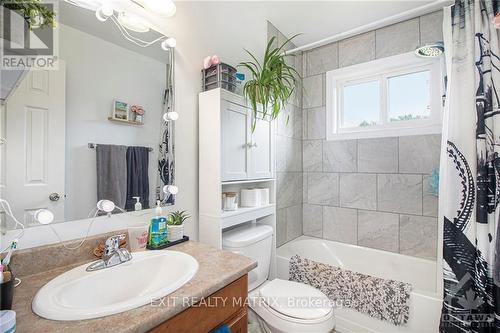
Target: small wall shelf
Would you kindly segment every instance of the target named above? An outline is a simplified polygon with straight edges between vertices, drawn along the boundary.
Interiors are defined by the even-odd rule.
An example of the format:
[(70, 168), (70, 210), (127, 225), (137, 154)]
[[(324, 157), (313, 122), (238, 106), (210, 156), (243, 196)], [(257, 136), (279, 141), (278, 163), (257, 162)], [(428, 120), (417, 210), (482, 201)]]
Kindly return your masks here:
[(140, 126), (145, 124), (143, 122), (139, 122), (128, 120), (123, 120), (117, 119), (110, 117), (108, 117), (109, 122), (110, 121), (119, 123), (129, 125), (133, 125)]

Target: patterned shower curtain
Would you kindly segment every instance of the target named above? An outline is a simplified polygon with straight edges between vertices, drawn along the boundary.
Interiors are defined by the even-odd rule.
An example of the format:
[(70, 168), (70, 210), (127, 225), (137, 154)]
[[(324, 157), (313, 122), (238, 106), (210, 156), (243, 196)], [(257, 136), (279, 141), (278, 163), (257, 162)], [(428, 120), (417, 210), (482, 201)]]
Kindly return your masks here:
[(500, 252), (495, 247), (500, 245), (497, 240), (500, 236), (498, 228), (500, 191), (500, 95), (499, 30), (494, 28), (493, 19), (500, 9), (498, 1), (467, 0), (456, 2), (454, 6), (445, 9), (444, 20), (444, 33), (448, 83), (444, 119), (443, 142), (444, 156), (441, 168), (441, 190), (440, 215), (443, 220), (443, 262), (444, 296), (440, 328), (440, 332), (500, 332), (500, 279), (495, 278), (499, 273)]
[[(166, 122), (162, 118), (160, 121), (162, 122), (161, 135), (159, 143), (158, 170), (157, 177), (156, 200), (160, 200), (163, 205), (171, 205), (175, 204), (175, 196), (170, 194), (168, 195), (163, 192), (163, 187), (166, 185), (170, 185), (175, 184), (174, 172), (175, 170), (175, 145), (174, 141), (175, 135), (174, 131), (175, 126), (173, 121)], [(174, 110), (174, 66), (175, 64), (174, 49), (168, 50), (169, 60), (167, 65), (166, 88), (164, 93), (162, 117), (164, 113)]]

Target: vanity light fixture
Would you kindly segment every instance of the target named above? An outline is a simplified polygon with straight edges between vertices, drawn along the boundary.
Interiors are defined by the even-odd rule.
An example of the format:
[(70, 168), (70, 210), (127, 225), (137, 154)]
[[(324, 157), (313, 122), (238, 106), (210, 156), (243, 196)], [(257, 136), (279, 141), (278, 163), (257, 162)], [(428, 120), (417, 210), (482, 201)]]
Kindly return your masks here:
[(176, 7), (173, 1), (171, 0), (143, 0), (145, 7), (153, 12), (154, 12), (163, 17), (172, 17), (176, 12)]
[(178, 120), (179, 116), (180, 115), (176, 112), (174, 111), (170, 111), (163, 114), (163, 120), (167, 122), (171, 121), (175, 121)]
[(103, 4), (100, 8), (97, 9), (95, 14), (97, 19), (102, 22), (104, 22), (115, 13), (112, 7), (107, 4)]
[(34, 215), (34, 219), (41, 224), (46, 225), (52, 223), (54, 219), (54, 215), (50, 210), (46, 209), (40, 209), (36, 211)]
[(115, 203), (109, 200), (101, 200), (97, 202), (97, 207), (98, 211), (101, 211), (106, 213), (110, 215), (117, 207), (116, 207)]
[(177, 186), (173, 185), (166, 185), (163, 187), (163, 191), (165, 194), (169, 194), (174, 195), (178, 194), (179, 190), (179, 188)]
[(144, 33), (149, 31), (150, 29), (146, 22), (141, 18), (135, 15), (124, 12), (120, 12), (117, 19), (119, 23), (120, 24), (125, 28), (132, 31), (140, 33)]
[(170, 50), (171, 48), (175, 48), (176, 46), (176, 39), (172, 37), (168, 37), (170, 38), (165, 39), (161, 44), (162, 49), (166, 51)]

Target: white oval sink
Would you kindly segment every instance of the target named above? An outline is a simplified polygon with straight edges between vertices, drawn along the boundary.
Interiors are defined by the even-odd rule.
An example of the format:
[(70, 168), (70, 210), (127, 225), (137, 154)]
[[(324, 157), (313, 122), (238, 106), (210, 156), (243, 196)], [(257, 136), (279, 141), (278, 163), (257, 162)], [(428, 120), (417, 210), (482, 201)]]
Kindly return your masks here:
[(49, 282), (38, 291), (32, 303), (32, 308), (35, 313), (44, 318), (55, 320), (81, 320), (101, 317), (127, 311), (148, 304), (152, 301), (167, 295), (178, 289), (191, 280), (198, 270), (198, 262), (191, 256), (182, 252), (165, 250), (132, 253), (133, 258), (129, 261), (116, 266), (92, 272), (87, 272), (88, 263), (75, 268), (60, 275)]

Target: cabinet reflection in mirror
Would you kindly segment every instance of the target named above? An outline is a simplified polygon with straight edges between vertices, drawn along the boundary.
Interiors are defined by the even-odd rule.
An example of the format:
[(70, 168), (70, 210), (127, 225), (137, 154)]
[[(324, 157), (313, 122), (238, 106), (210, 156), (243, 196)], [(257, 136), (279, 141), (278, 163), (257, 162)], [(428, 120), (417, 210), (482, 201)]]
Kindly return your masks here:
[[(96, 22), (95, 13), (61, 2), (58, 34), (60, 63), (58, 70), (35, 70), (27, 72), (5, 102), (1, 104), (0, 129), (0, 197), (9, 202), (16, 217), (27, 226), (40, 225), (33, 220), (33, 212), (46, 207), (54, 213), (54, 223), (88, 218), (99, 200), (108, 199), (126, 211), (154, 207), (158, 199), (164, 204), (173, 204), (176, 196), (162, 190), (165, 186), (174, 184), (174, 121), (163, 115), (173, 111), (173, 49), (165, 50), (157, 45), (143, 48), (127, 41), (112, 22)], [(14, 224), (1, 213), (3, 228), (12, 229)]]

